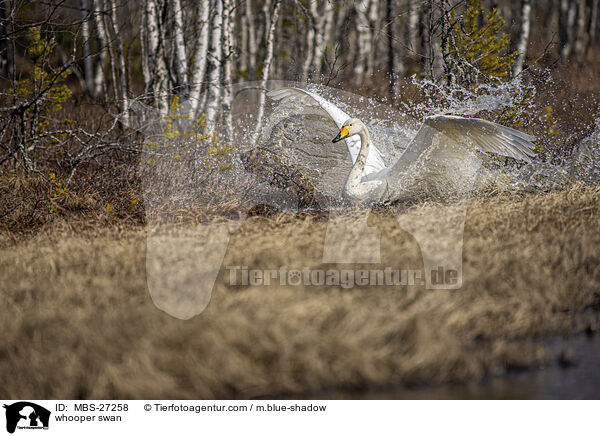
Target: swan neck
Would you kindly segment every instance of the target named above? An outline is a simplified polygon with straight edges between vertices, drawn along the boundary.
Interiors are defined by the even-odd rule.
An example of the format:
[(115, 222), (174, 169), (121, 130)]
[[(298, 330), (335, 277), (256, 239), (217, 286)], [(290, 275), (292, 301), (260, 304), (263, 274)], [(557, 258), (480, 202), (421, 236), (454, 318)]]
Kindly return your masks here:
[(346, 193), (352, 195), (359, 192), (361, 181), (369, 151), (370, 145), (370, 136), (364, 124), (358, 134), (361, 140), (361, 148), (347, 180), (345, 188)]
[(368, 153), (370, 146), (370, 137), (368, 131), (364, 125), (359, 133), (359, 135), (361, 139), (361, 148), (359, 154), (359, 155), (364, 154), (365, 156), (365, 164), (366, 162), (366, 157)]

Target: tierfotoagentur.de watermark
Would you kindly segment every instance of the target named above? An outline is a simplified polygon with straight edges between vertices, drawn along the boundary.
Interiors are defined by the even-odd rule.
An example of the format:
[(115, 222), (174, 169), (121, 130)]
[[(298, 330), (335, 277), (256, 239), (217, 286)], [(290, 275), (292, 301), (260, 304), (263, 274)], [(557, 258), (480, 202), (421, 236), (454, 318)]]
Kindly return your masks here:
[[(272, 285), (289, 286), (338, 286), (344, 289), (350, 289), (354, 287), (373, 286), (422, 286), (426, 283), (424, 270), (396, 269), (389, 267), (381, 269), (312, 269), (307, 267), (300, 269), (294, 269), (283, 266), (278, 269), (254, 269), (239, 265), (232, 265), (224, 267), (229, 271), (229, 286), (268, 286)], [(445, 269), (441, 266), (429, 271), (431, 282), (437, 285), (455, 285), (458, 281), (458, 271), (451, 269)]]

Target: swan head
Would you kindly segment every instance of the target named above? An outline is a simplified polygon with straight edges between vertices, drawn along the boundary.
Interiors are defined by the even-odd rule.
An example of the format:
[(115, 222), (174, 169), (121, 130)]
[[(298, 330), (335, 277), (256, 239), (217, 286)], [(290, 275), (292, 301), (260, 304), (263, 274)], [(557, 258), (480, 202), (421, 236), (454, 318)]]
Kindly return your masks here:
[(350, 136), (358, 134), (364, 129), (365, 129), (365, 125), (359, 119), (353, 118), (349, 118), (351, 119), (346, 120), (342, 126), (338, 134), (332, 141), (334, 143), (338, 142)]

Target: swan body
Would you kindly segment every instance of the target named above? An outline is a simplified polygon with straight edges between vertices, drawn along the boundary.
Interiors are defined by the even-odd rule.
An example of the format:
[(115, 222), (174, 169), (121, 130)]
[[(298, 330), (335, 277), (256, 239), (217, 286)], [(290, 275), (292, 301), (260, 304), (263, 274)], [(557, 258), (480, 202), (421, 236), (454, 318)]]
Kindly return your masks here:
[[(277, 101), (292, 99), (303, 104), (317, 104), (329, 115), (339, 128), (339, 132), (332, 142), (345, 141), (353, 164), (342, 191), (342, 197), (351, 203), (364, 205), (394, 201), (404, 197), (411, 182), (411, 170), (425, 162), (433, 168), (451, 164), (459, 165), (463, 161), (467, 162), (474, 159), (473, 148), (485, 152), (491, 152), (529, 162), (534, 155), (533, 136), (483, 119), (448, 115), (438, 115), (425, 118), (417, 133), (397, 160), (387, 167), (382, 158), (382, 153), (372, 142), (367, 128), (361, 120), (351, 117), (332, 103), (315, 93), (297, 88), (283, 88), (267, 93), (268, 96)], [(465, 171), (463, 175), (455, 169), (451, 173), (454, 178), (474, 178), (474, 172)]]

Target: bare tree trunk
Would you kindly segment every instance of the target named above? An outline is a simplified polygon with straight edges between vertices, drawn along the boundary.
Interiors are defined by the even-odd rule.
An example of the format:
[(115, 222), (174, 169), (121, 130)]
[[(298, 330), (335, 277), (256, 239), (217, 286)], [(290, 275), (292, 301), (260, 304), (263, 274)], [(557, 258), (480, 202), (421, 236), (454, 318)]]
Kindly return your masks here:
[(357, 56), (354, 68), (355, 82), (357, 84), (361, 83), (369, 72), (369, 58), (373, 49), (372, 45), (370, 24), (368, 14), (371, 0), (358, 0), (355, 6), (356, 14), (357, 50)]
[(592, 0), (592, 5), (590, 21), (589, 34), (590, 42), (594, 44), (597, 40), (597, 35), (598, 9), (600, 0)]
[(367, 60), (367, 67), (366, 72), (367, 76), (371, 76), (374, 72), (376, 67), (376, 62), (378, 58), (378, 37), (380, 29), (379, 24), (382, 20), (379, 16), (379, 0), (369, 0), (369, 7), (368, 15), (369, 23), (369, 35), (371, 42), (371, 49), (368, 53)]
[(323, 60), (325, 55), (328, 38), (331, 33), (334, 15), (334, 10), (332, 2), (328, 0), (325, 0), (322, 11), (319, 14), (319, 21), (317, 27), (317, 33), (315, 43), (315, 50), (311, 70), (317, 75), (321, 73)]
[(397, 45), (398, 31), (397, 33), (398, 24), (396, 21), (396, 11), (394, 7), (394, 0), (386, 0), (386, 21), (388, 28), (388, 67), (390, 76), (389, 91), (393, 105), (397, 103), (399, 92), (399, 76), (404, 74), (404, 66), (400, 58), (400, 51)]
[(151, 75), (149, 61), (149, 56), (148, 52), (146, 30), (147, 24), (147, 20), (145, 8), (142, 11), (140, 30), (140, 44), (141, 54), (142, 74), (144, 81), (145, 88), (144, 91), (145, 95), (149, 90), (149, 84), (151, 80)]
[[(114, 51), (113, 42), (114, 44), (114, 37), (110, 34), (111, 26), (111, 21), (112, 19), (110, 14), (106, 15), (103, 13), (101, 17), (106, 34), (107, 40), (107, 44), (106, 46), (109, 57), (109, 61), (108, 63), (110, 67), (112, 88), (114, 100), (116, 104), (120, 101), (118, 91), (118, 85), (116, 67), (117, 69), (117, 60)], [(103, 10), (110, 10), (110, 0), (99, 0), (100, 6)]]
[(184, 38), (183, 13), (180, 0), (170, 0), (173, 8), (174, 30), (173, 28), (175, 39), (175, 59), (177, 79), (178, 94), (187, 97), (189, 93), (188, 78), (188, 71), (186, 50)]
[(208, 86), (205, 109), (206, 117), (206, 131), (211, 132), (215, 130), (219, 113), (221, 92), (220, 87), (221, 82), (220, 77), (222, 57), (222, 36), (223, 14), (223, 0), (214, 0), (211, 23), (211, 40), (208, 55), (208, 63), (209, 69)]
[(561, 59), (568, 59), (570, 56), (572, 51), (574, 38), (574, 29), (576, 14), (576, 5), (575, 0), (561, 0), (560, 8), (561, 10), (560, 16), (561, 52)]
[[(444, 28), (445, 8), (446, 0), (439, 0), (439, 5), (436, 5), (436, 0), (431, 0), (431, 17), (430, 38), (431, 54), (432, 77), (438, 79), (446, 73), (446, 66), (447, 64), (442, 46), (441, 36), (448, 30)], [(445, 52), (447, 56), (447, 47), (445, 47)], [(443, 42), (447, 44), (448, 40)]]
[(271, 11), (270, 13), (271, 4), (270, 0), (262, 0), (262, 8), (263, 20), (264, 26), (262, 26), (262, 34), (260, 40), (266, 47), (268, 36), (269, 24), (271, 21)]
[(116, 47), (116, 54), (118, 67), (119, 83), (121, 91), (121, 105), (120, 109), (122, 122), (125, 126), (129, 126), (129, 104), (126, 68), (123, 51), (123, 42), (118, 20), (116, 6), (114, 0), (108, 0), (108, 5), (110, 9), (110, 19), (115, 37)]
[[(315, 29), (315, 19), (311, 12), (307, 11), (307, 18), (305, 42), (305, 54), (304, 61), (302, 69), (302, 74), (301, 79), (303, 82), (308, 80), (310, 71), (314, 55)], [(313, 6), (313, 3), (310, 4)]]
[(513, 75), (519, 75), (523, 69), (527, 53), (531, 24), (531, 0), (521, 0), (521, 21), (519, 33), (519, 38), (517, 46), (517, 56), (515, 64), (513, 66)]
[(168, 113), (167, 73), (166, 66), (163, 55), (164, 49), (160, 35), (160, 29), (159, 18), (157, 14), (158, 5), (156, 0), (145, 0), (145, 7), (148, 41), (148, 50), (151, 75), (150, 80), (147, 84), (153, 95), (155, 103), (158, 108), (160, 113), (164, 115)]
[(280, 4), (280, 0), (274, 0), (273, 5), (273, 10), (267, 34), (267, 43), (264, 63), (261, 76), (260, 89), (255, 130), (253, 137), (253, 142), (254, 144), (257, 140), (262, 128), (266, 98), (266, 87), (269, 76), (271, 63), (273, 58), (275, 29), (278, 21)]
[(408, 21), (408, 33), (407, 31), (408, 38), (407, 45), (413, 59), (418, 59), (420, 51), (419, 34), (419, 22), (420, 2), (417, 0), (409, 0)]
[(246, 16), (248, 35), (248, 72), (250, 81), (256, 79), (256, 64), (258, 51), (256, 29), (253, 10), (252, 5), (252, 0), (246, 0), (246, 6), (245, 10)]
[(82, 41), (84, 68), (84, 73), (87, 92), (92, 96), (95, 97), (94, 91), (93, 74), (93, 60), (91, 56), (90, 43), (90, 11), (88, 7), (88, 0), (80, 0), (81, 13), (82, 17), (82, 25), (81, 29), (83, 42)]
[(232, 94), (232, 78), (233, 46), (232, 42), (234, 26), (234, 8), (232, 0), (223, 0), (223, 36), (222, 40), (223, 48), (223, 70), (222, 87), (223, 85), (222, 105), (224, 136), (227, 142), (231, 141), (233, 131), (232, 106), (233, 99)]
[(196, 25), (197, 31), (200, 32), (198, 42), (194, 54), (194, 64), (193, 68), (190, 93), (191, 113), (194, 118), (199, 116), (198, 110), (201, 105), (200, 95), (204, 79), (206, 74), (207, 60), (207, 55), (209, 40), (209, 24), (210, 0), (201, 0), (198, 5)]
[(9, 35), (9, 18), (10, 14), (8, 10), (9, 7), (8, 2), (0, 2), (0, 72), (5, 78), (9, 78), (11, 76), (13, 67), (13, 55)]
[(97, 10), (99, 5), (97, 0), (91, 0), (91, 3), (96, 30), (98, 43), (99, 57), (96, 61), (93, 78), (93, 95), (97, 96), (101, 94), (105, 85), (104, 66), (106, 62), (108, 38), (106, 32), (104, 21), (101, 14)]
[(237, 62), (235, 68), (239, 71), (244, 71), (248, 74), (249, 71), (248, 66), (249, 62), (248, 55), (248, 18), (244, 10), (240, 16), (240, 24), (239, 39), (240, 41), (238, 45), (239, 49), (239, 54), (237, 58)]
[(588, 28), (586, 25), (586, 11), (587, 9), (586, 0), (579, 0), (577, 7), (578, 10), (577, 15), (577, 21), (576, 28), (577, 28), (574, 47), (575, 54), (579, 62), (583, 61), (587, 44), (588, 36), (587, 32)]
[(558, 2), (552, 0), (548, 2), (546, 14), (546, 20), (544, 24), (545, 30), (545, 37), (548, 42), (554, 39), (554, 43), (556, 40), (555, 36), (558, 26), (559, 6)]
[(421, 61), (421, 70), (428, 78), (433, 79), (433, 59), (431, 35), (433, 28), (432, 1), (430, 0), (422, 4), (421, 13), (421, 54), (422, 52)]

